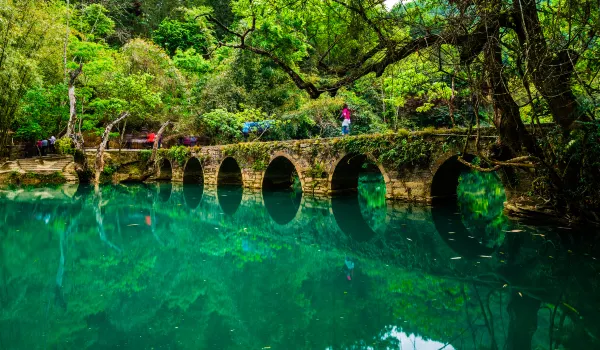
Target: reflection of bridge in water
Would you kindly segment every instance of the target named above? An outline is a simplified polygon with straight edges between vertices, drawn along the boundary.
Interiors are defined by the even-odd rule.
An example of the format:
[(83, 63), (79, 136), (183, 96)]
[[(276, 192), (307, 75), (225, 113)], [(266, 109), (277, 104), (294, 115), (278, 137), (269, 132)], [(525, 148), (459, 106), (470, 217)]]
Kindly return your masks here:
[[(556, 314), (564, 316), (566, 324), (579, 330), (582, 334), (598, 334), (594, 280), (589, 276), (590, 260), (579, 260), (580, 254), (569, 255), (566, 249), (556, 249), (554, 245), (527, 232), (507, 237), (498, 247), (490, 248), (468, 244), (470, 233), (456, 214), (440, 212), (437, 207), (388, 202), (384, 229), (372, 229), (364, 219), (355, 198), (316, 199), (309, 196), (294, 196), (289, 192), (271, 193), (224, 187), (219, 188), (175, 185), (168, 183), (129, 188), (124, 186), (102, 188), (99, 194), (85, 187), (74, 190), (56, 189), (54, 200), (52, 190), (41, 190), (29, 212), (48, 210), (73, 218), (81, 216), (82, 226), (92, 228), (96, 225), (105, 225), (106, 237), (126, 255), (139, 250), (140, 243), (150, 255), (171, 254), (182, 249), (220, 256), (256, 255), (275, 264), (284, 254), (276, 250), (276, 246), (297, 247), (289, 255), (301, 254), (296, 263), (299, 270), (317, 251), (336, 261), (343, 262), (344, 257), (350, 255), (356, 259), (358, 272), (362, 271), (364, 281), (375, 284), (396, 278), (392, 274), (404, 274), (408, 280), (398, 280), (397, 291), (399, 300), (419, 300), (424, 304), (408, 306), (408, 310), (415, 310), (425, 318), (443, 311), (462, 322), (448, 325), (456, 337), (445, 339), (457, 348), (481, 348), (470, 342), (471, 334), (476, 333), (483, 344), (495, 344), (499, 348), (526, 349), (540, 342), (538, 338), (548, 339), (550, 312), (537, 312), (543, 307), (557, 308)], [(450, 281), (458, 290), (438, 290), (425, 301), (415, 294), (416, 284), (434, 288)], [(180, 264), (195, 264), (197, 270), (209, 270), (223, 265), (228, 259), (204, 263), (201, 256), (183, 258)], [(94, 219), (90, 206), (97, 202), (96, 196), (101, 196), (104, 208), (98, 212), (103, 220)], [(31, 202), (31, 193), (24, 192), (1, 200), (4, 204), (26, 198), (25, 202)], [(457, 299), (479, 312), (466, 317)], [(97, 250), (94, 254), (119, 254), (107, 244), (104, 251)], [(437, 304), (436, 300), (445, 298), (452, 304)], [(377, 272), (367, 270), (377, 265)], [(311, 281), (307, 279), (305, 288), (309, 288)], [(88, 239), (98, 239), (96, 233)], [(467, 231), (461, 233), (457, 225)], [(574, 280), (578, 283), (564, 283)]]

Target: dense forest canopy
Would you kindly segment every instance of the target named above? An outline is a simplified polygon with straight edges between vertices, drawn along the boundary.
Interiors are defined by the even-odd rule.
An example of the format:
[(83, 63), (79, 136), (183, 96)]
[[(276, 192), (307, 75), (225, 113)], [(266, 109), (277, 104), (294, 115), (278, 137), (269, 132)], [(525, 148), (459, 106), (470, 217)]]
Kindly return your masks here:
[[(78, 131), (86, 134), (101, 133), (105, 125), (127, 111), (130, 115), (116, 126), (113, 134), (159, 128), (167, 120), (172, 122), (171, 135), (194, 134), (206, 136), (213, 144), (241, 141), (241, 124), (246, 121), (274, 120), (271, 132), (253, 136), (262, 140), (339, 136), (338, 113), (345, 102), (353, 112), (353, 134), (394, 131), (401, 128), (494, 126), (498, 131), (502, 143), (485, 158), (484, 167), (535, 168), (541, 175), (536, 191), (548, 202), (570, 202), (575, 198), (587, 198), (572, 210), (579, 213), (598, 206), (598, 186), (592, 185), (600, 175), (599, 86), (600, 50), (598, 43), (600, 12), (597, 0), (494, 1), (438, 0), (392, 1), (374, 0), (231, 0), (141, 1), (91, 0), (75, 1), (3, 0), (0, 5), (0, 144), (7, 145), (13, 140), (31, 140)], [(546, 122), (556, 123), (554, 128), (541, 127)]]

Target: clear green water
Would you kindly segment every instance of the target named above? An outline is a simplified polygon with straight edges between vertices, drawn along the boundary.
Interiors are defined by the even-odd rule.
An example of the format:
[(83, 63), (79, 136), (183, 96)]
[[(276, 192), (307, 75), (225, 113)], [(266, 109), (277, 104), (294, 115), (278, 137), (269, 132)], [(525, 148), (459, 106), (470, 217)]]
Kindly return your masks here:
[(362, 180), (358, 196), (319, 200), (292, 191), (263, 193), (231, 188), (208, 189), (196, 186), (148, 185), (103, 187), (98, 191), (84, 187), (0, 190), (0, 349), (433, 349), (592, 349), (600, 347), (600, 280), (596, 246), (581, 239), (595, 233), (556, 227), (535, 227), (507, 220), (501, 213), (504, 194), (490, 179), (464, 174), (459, 190), (459, 205), (433, 206), (385, 202), (385, 188), (375, 177)]

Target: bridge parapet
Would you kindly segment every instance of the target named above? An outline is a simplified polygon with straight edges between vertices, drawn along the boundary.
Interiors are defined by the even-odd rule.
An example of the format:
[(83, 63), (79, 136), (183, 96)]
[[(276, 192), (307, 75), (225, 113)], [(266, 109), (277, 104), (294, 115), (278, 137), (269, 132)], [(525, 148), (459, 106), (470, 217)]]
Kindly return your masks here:
[[(154, 180), (170, 180), (174, 182), (201, 183), (212, 186), (232, 184), (252, 189), (268, 187), (282, 188), (291, 187), (295, 173), (305, 195), (325, 196), (358, 189), (358, 174), (365, 170), (381, 173), (385, 182), (387, 198), (411, 201), (430, 202), (435, 198), (455, 195), (456, 185), (461, 172), (466, 167), (456, 160), (466, 147), (465, 159), (471, 159), (481, 152), (487, 155), (497, 139), (490, 130), (483, 131), (477, 146), (475, 135), (467, 136), (465, 131), (446, 130), (427, 132), (403, 132), (391, 134), (375, 134), (338, 138), (242, 143), (229, 145), (196, 147), (190, 148), (187, 157), (175, 159), (167, 149), (160, 152), (161, 166)], [(509, 200), (529, 191), (534, 173), (518, 169), (508, 169), (499, 172)]]

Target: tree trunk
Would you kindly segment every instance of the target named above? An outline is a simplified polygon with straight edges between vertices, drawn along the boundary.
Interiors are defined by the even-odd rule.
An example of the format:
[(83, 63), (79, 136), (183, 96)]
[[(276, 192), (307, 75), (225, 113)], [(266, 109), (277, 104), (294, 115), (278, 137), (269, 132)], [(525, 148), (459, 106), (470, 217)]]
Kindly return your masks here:
[(452, 79), (451, 90), (451, 96), (449, 101), (448, 102), (449, 112), (449, 116), (451, 120), (452, 124), (452, 128), (455, 128), (456, 126), (454, 115), (454, 111), (455, 93), (455, 79), (453, 75)]
[(75, 84), (77, 77), (81, 74), (83, 65), (82, 64), (75, 70), (70, 72), (70, 76), (68, 88), (68, 92), (70, 107), (70, 111), (69, 120), (67, 125), (66, 136), (72, 138), (76, 143), (74, 132), (74, 127), (76, 119), (76, 105)]
[(98, 183), (99, 185), (101, 172), (103, 171), (104, 165), (104, 161), (103, 157), (104, 153), (108, 140), (111, 131), (114, 126), (115, 125), (124, 119), (129, 116), (129, 112), (123, 112), (117, 119), (111, 122), (107, 125), (103, 134), (102, 140), (97, 150), (95, 164), (95, 170), (94, 183), (97, 187)]
[(155, 161), (158, 148), (158, 144), (160, 139), (166, 128), (170, 123), (170, 121), (166, 121), (160, 128), (156, 135), (155, 134), (155, 139), (153, 144), (153, 148), (151, 156), (149, 162), (151, 164)]
[(70, 33), (69, 21), (70, 13), (70, 2), (71, 1), (67, 0), (66, 5), (67, 6), (66, 23), (65, 40), (63, 50), (63, 60), (64, 76), (65, 82), (66, 82), (68, 78), (67, 69), (67, 51)]
[(108, 246), (118, 252), (119, 254), (122, 253), (122, 249), (117, 246), (108, 239), (103, 223), (102, 207), (103, 205), (102, 192), (96, 183), (95, 189), (94, 202), (95, 202), (94, 207), (94, 212), (97, 225), (97, 229), (99, 234), (100, 240)]
[(502, 72), (503, 67), (501, 57), (501, 48), (499, 42), (499, 25), (496, 28), (490, 29), (489, 38), (484, 54), (485, 58), (485, 67), (493, 101), (494, 115), (494, 123), (499, 132), (501, 141), (503, 145), (507, 146), (511, 154), (506, 156), (507, 158), (522, 154), (523, 146), (527, 152), (535, 155), (539, 154), (535, 142), (527, 130), (521, 118), (519, 108), (507, 88), (508, 84)]
[(568, 130), (572, 128), (574, 122), (583, 115), (578, 107), (577, 101), (572, 89), (571, 80), (578, 57), (576, 53), (566, 50), (555, 52), (548, 48), (541, 23), (539, 19), (537, 6), (535, 0), (522, 0), (512, 2), (515, 13), (515, 21), (522, 52), (524, 52), (528, 70), (531, 74), (532, 81), (537, 89), (547, 102), (555, 123), (559, 124), (563, 129)]

